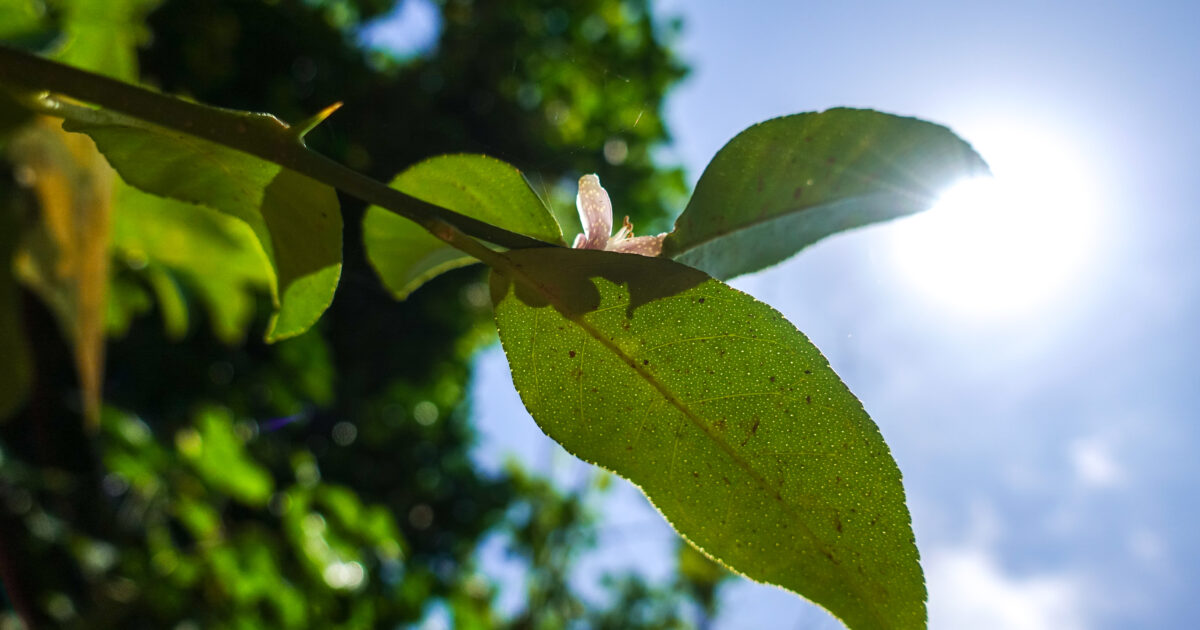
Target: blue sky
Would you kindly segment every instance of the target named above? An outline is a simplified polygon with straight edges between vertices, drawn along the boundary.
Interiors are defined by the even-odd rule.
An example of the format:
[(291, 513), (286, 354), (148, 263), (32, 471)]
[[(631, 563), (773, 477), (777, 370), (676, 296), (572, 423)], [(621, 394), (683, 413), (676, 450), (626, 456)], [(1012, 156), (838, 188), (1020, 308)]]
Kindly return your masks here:
[[(664, 155), (685, 165), (693, 181), (724, 142), (754, 121), (845, 104), (926, 118), (952, 127), (989, 159), (1006, 193), (983, 211), (966, 204), (832, 238), (773, 268), (733, 284), (780, 310), (819, 346), (879, 424), (902, 470), (930, 590), (931, 628), (1185, 628), (1200, 617), (1200, 545), (1192, 532), (1199, 498), (1197, 327), (1200, 292), (1200, 177), (1196, 177), (1200, 92), (1200, 3), (1168, 2), (779, 2), (745, 3), (671, 1), (658, 12), (683, 16), (686, 27), (678, 46), (694, 72), (669, 100), (668, 119), (677, 142)], [(481, 461), (494, 466), (509, 452), (568, 481), (587, 474), (539, 434), (514, 393), (498, 347), (481, 357), (473, 398), (482, 431)], [(589, 559), (585, 570), (630, 566), (661, 576), (674, 536), (634, 490), (623, 486), (612, 495), (600, 553)], [(783, 591), (742, 581), (726, 587), (718, 628), (839, 628), (826, 613)]]

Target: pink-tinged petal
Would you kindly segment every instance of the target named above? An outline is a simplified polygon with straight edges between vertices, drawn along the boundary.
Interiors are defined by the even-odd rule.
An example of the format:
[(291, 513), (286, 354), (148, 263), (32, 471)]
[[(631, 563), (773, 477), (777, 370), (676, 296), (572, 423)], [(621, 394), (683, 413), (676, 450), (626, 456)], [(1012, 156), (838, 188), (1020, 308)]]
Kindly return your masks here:
[(655, 236), (644, 236), (625, 239), (618, 241), (616, 240), (610, 241), (606, 248), (608, 251), (637, 254), (650, 257), (656, 257), (661, 254), (663, 241), (667, 234), (663, 233)]
[(575, 248), (598, 249), (604, 249), (608, 242), (612, 229), (612, 205), (608, 194), (601, 185), (597, 176), (593, 174), (588, 174), (580, 178), (576, 202), (580, 220), (584, 230), (585, 238), (582, 245), (577, 244)]
[(583, 233), (577, 235), (572, 246), (572, 248), (578, 249), (583, 248), (586, 242), (586, 237)]

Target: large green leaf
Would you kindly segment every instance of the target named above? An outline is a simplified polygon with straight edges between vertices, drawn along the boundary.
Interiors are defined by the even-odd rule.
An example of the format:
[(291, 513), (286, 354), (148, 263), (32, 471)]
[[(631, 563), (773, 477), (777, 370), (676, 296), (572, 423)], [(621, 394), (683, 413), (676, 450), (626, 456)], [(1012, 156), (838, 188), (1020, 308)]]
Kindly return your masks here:
[[(390, 186), (414, 197), (531, 237), (554, 243), (561, 243), (561, 232), (549, 211), (516, 168), (502, 161), (484, 155), (459, 154), (433, 157), (412, 166), (395, 177)], [(377, 206), (370, 206), (363, 220), (364, 241), (368, 257), (384, 282), (397, 298), (403, 299), (427, 281), (448, 270), (478, 261), (437, 239), (415, 223)]]
[(699, 271), (668, 260), (587, 250), (538, 249), (507, 252), (511, 266), (493, 270), (491, 289), (500, 336), (521, 398), (543, 430), (577, 456), (616, 472), (637, 484), (680, 533), (713, 557), (746, 576), (792, 590), (827, 608), (852, 628), (922, 628), (925, 623), (925, 589), (898, 469), (875, 424), (817, 349), (775, 310)]
[(307, 330), (330, 304), (340, 275), (342, 226), (337, 198), (333, 189), (296, 172), (252, 156), (189, 135), (113, 116), (91, 120), (67, 120), (63, 128), (88, 134), (124, 181), (149, 193), (211, 207), (243, 221), (251, 228), (268, 263), (272, 296), (277, 310), (268, 327), (266, 338), (273, 341), (297, 335)]
[(756, 124), (736, 136), (719, 151), (702, 175), (688, 205), (664, 243), (664, 255), (724, 279), (779, 263), (807, 246), (834, 233), (928, 209), (945, 189), (957, 180), (986, 173), (986, 165), (973, 149), (947, 128), (924, 121), (867, 110), (833, 109), (822, 112), (791, 115)]

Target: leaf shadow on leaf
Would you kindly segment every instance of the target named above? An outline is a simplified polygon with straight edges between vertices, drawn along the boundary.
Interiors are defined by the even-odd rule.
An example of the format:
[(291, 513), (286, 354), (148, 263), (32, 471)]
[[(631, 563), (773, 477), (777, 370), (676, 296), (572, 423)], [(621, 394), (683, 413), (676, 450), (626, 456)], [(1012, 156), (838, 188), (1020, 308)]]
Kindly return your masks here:
[[(506, 256), (512, 263), (512, 270), (497, 269), (491, 284), (493, 303), (498, 303), (510, 290), (517, 275), (525, 281), (515, 283), (515, 295), (526, 305), (535, 308), (551, 306), (566, 316), (575, 317), (600, 309), (601, 295), (592, 279), (603, 278), (617, 285), (629, 288), (630, 300), (626, 307), (626, 316), (631, 319), (636, 309), (652, 302), (677, 295), (710, 279), (704, 272), (669, 260), (612, 252), (558, 248), (540, 248), (510, 252)], [(538, 261), (536, 269), (530, 259)]]
[[(272, 239), (279, 284), (278, 292), (282, 303), (289, 297), (296, 300), (328, 305), (340, 274), (341, 247), (340, 238), (330, 241), (315, 239), (313, 235), (336, 230), (340, 236), (341, 224), (336, 212), (328, 211), (329, 206), (336, 208), (336, 201), (332, 200), (304, 214), (296, 213), (296, 207), (303, 204), (303, 198), (314, 199), (323, 195), (331, 197), (336, 193), (308, 177), (283, 168), (264, 190), (261, 211), (263, 220)], [(275, 329), (284, 328), (281, 339), (298, 334), (312, 325), (324, 310), (297, 312), (285, 306), (278, 317), (287, 323), (276, 323)], [(322, 279), (321, 274), (333, 276), (332, 284)]]

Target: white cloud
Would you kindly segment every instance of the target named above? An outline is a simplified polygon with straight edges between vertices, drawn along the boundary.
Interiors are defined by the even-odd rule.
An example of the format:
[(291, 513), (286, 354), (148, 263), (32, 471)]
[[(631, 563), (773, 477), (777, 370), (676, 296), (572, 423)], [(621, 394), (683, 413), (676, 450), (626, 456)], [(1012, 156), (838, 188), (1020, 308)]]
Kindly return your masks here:
[(1081, 595), (1082, 587), (1079, 580), (1068, 575), (1037, 574), (1025, 576), (1016, 576), (1006, 573), (992, 554), (983, 547), (966, 546), (939, 549), (927, 555), (926, 566), (930, 593), (929, 612), (931, 629), (1014, 630), (1069, 630), (1085, 628)]
[(1076, 477), (1085, 485), (1099, 488), (1110, 487), (1120, 484), (1124, 479), (1124, 472), (1111, 454), (1111, 447), (1107, 442), (1097, 437), (1084, 438), (1071, 443), (1069, 450), (1070, 458)]

